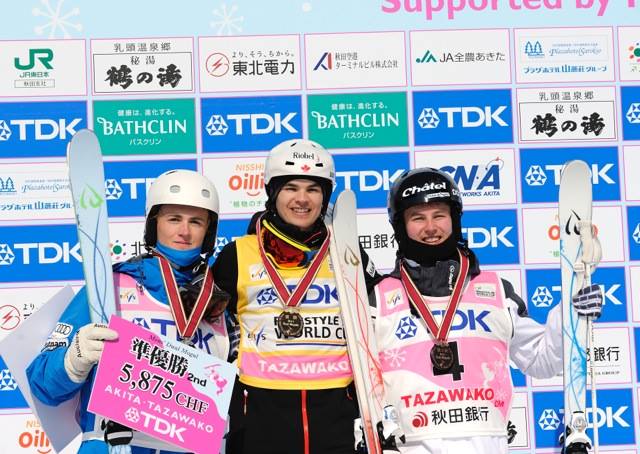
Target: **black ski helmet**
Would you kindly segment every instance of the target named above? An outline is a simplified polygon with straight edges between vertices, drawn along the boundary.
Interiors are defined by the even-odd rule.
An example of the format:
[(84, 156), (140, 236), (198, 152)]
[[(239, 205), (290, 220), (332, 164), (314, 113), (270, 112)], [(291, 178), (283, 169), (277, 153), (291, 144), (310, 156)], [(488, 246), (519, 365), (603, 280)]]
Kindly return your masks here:
[(389, 192), (387, 205), (390, 222), (393, 228), (396, 239), (401, 240), (406, 237), (406, 232), (403, 213), (409, 207), (421, 204), (435, 202), (443, 202), (450, 205), (453, 231), (457, 241), (463, 242), (460, 222), (463, 209), (462, 199), (458, 187), (450, 175), (437, 169), (429, 167), (423, 167), (403, 172), (394, 182)]

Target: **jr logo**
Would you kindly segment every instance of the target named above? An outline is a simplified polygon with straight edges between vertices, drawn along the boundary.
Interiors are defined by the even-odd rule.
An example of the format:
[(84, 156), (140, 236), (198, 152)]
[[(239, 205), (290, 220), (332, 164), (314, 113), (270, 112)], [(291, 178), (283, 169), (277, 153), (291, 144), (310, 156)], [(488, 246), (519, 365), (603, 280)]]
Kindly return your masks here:
[(53, 59), (53, 53), (52, 49), (46, 48), (42, 48), (38, 49), (29, 49), (29, 53), (28, 62), (25, 64), (20, 62), (20, 57), (14, 57), (14, 65), (17, 69), (24, 70), (29, 70), (34, 68), (36, 64), (36, 59), (40, 62), (45, 69), (53, 69), (51, 62)]

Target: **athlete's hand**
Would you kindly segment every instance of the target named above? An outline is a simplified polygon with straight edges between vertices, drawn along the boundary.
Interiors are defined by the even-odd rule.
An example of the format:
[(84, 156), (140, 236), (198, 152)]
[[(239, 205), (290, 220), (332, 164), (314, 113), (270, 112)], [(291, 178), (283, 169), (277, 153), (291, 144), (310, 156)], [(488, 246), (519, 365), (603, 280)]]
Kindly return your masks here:
[(103, 350), (105, 341), (114, 340), (118, 338), (118, 333), (102, 324), (89, 324), (80, 328), (75, 335), (64, 357), (64, 364), (65, 370), (72, 381), (76, 383), (81, 383), (86, 380), (92, 368), (99, 360)]
[(601, 288), (598, 284), (593, 284), (578, 291), (578, 293), (572, 297), (572, 304), (578, 314), (582, 316), (588, 316), (596, 319), (600, 317), (602, 311), (603, 301), (603, 296)]

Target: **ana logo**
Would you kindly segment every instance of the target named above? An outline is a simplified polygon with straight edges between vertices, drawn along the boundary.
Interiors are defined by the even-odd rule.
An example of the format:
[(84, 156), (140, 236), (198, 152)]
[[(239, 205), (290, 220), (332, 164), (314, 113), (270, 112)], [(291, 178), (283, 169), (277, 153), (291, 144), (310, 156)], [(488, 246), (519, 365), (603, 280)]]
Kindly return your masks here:
[(256, 298), (257, 303), (261, 306), (272, 304), (276, 302), (278, 298), (277, 294), (272, 287), (262, 289), (257, 295)]
[(529, 186), (542, 186), (546, 183), (547, 177), (544, 171), (541, 166), (537, 165), (531, 165), (525, 176), (525, 180)]
[(629, 123), (634, 124), (640, 124), (640, 103), (631, 103), (631, 104), (626, 114), (626, 117)]
[(9, 246), (8, 244), (0, 244), (0, 266), (5, 265), (11, 265), (15, 259), (15, 255), (12, 250)]
[(417, 122), (422, 129), (428, 129), (437, 128), (439, 124), (440, 120), (435, 110), (429, 107), (430, 108), (423, 108)]
[(532, 42), (527, 40), (524, 51), (527, 56), (531, 58), (540, 58), (544, 57), (544, 52), (543, 52), (541, 43), (538, 41)]
[(4, 179), (0, 178), (0, 194), (4, 193), (7, 194), (14, 194), (18, 191), (16, 191), (14, 183), (11, 177), (7, 177), (7, 178), (3, 180)]
[(421, 58), (416, 58), (416, 63), (434, 63), (437, 61), (435, 57), (431, 52), (430, 50), (427, 50)]
[(221, 53), (215, 53), (210, 55), (207, 59), (205, 63), (206, 71), (212, 76), (217, 77), (221, 77), (225, 75), (229, 70), (230, 66), (230, 62), (227, 56)]
[(209, 119), (208, 124), (207, 122), (206, 129), (207, 133), (211, 136), (221, 136), (225, 135), (228, 130), (228, 126), (223, 117), (217, 114), (213, 114)]
[(401, 340), (412, 338), (416, 335), (417, 329), (416, 325), (409, 315), (401, 319), (395, 332), (396, 337), (397, 337)]
[[(500, 179), (500, 172), (504, 166), (504, 162), (500, 157), (496, 157), (488, 162), (484, 165), (472, 165), (469, 167), (462, 165), (456, 167), (450, 166), (444, 166), (439, 169), (450, 174), (459, 187), (466, 191), (474, 191), (493, 190), (497, 191), (501, 188)], [(489, 192), (484, 195), (494, 195)], [(464, 194), (470, 196), (475, 194)]]
[(53, 53), (52, 49), (46, 48), (40, 49), (29, 49), (29, 53), (28, 62), (25, 64), (21, 62), (19, 57), (14, 57), (14, 65), (16, 69), (23, 70), (29, 70), (34, 68), (36, 64), (36, 59), (46, 69), (53, 69), (51, 62), (53, 58)]
[(17, 389), (17, 384), (15, 380), (9, 370), (10, 369), (2, 369), (0, 372), (0, 391), (13, 391)]
[[(638, 223), (635, 228), (632, 234), (632, 238), (636, 244), (640, 244), (640, 223)], [(3, 245), (0, 245), (0, 260), (1, 258), (2, 250), (1, 246)], [(1, 260), (0, 262), (0, 266), (2, 264)]]
[(11, 136), (11, 130), (7, 124), (4, 120), (0, 120), (0, 141), (8, 141)]
[(140, 420), (140, 415), (137, 409), (133, 407), (130, 407), (124, 414), (125, 419), (135, 424), (136, 423)]
[(117, 200), (121, 197), (123, 192), (118, 182), (114, 179), (105, 179), (105, 192), (106, 200)]
[(320, 68), (324, 70), (329, 70), (333, 69), (332, 58), (332, 54), (329, 52), (324, 52), (314, 67), (313, 70), (314, 71), (318, 70)]
[(538, 421), (538, 423), (541, 429), (547, 431), (554, 431), (560, 426), (561, 422), (556, 412), (552, 409), (544, 409)]
[(422, 427), (426, 427), (428, 424), (428, 417), (426, 413), (422, 412), (417, 412), (412, 419), (412, 423), (413, 427), (417, 428)]
[(535, 290), (531, 299), (535, 306), (541, 308), (546, 307), (550, 307), (553, 303), (553, 297), (551, 293), (546, 286), (538, 286)]

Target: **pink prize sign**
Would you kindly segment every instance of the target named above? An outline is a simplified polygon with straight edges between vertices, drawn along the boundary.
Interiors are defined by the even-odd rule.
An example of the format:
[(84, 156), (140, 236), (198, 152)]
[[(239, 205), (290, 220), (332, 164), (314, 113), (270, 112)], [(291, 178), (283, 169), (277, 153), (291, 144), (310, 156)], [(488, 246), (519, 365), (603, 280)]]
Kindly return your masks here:
[[(218, 454), (225, 429), (227, 413), (236, 371), (235, 366), (184, 344), (154, 333), (114, 315), (108, 326), (119, 333), (119, 339), (114, 342), (107, 342), (99, 363), (88, 408), (92, 412), (185, 450), (203, 454)], [(135, 435), (132, 444), (136, 445)]]

